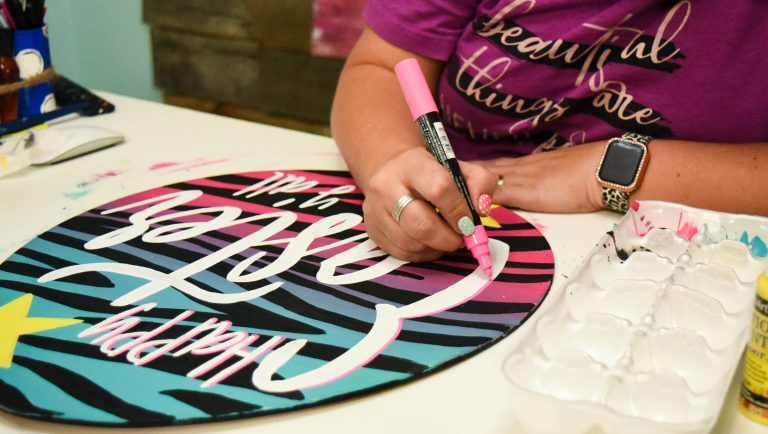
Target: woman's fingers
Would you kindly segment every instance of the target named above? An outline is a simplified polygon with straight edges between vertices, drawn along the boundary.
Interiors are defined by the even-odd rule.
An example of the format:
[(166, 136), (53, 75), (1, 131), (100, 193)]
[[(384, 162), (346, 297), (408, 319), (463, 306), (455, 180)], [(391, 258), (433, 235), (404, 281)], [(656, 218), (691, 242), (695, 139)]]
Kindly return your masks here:
[[(409, 178), (412, 189), (432, 205), (433, 209), (439, 210), (439, 215), (433, 211), (434, 217), (422, 214), (417, 222), (421, 224), (423, 232), (428, 232), (431, 225), (433, 230), (438, 230), (446, 237), (448, 232), (441, 229), (446, 228), (453, 233), (454, 237), (459, 238), (459, 234), (470, 235), (466, 231), (474, 229), (470, 212), (465, 200), (459, 192), (450, 173), (442, 166), (433, 159), (428, 165), (424, 165), (417, 174)], [(429, 226), (428, 220), (432, 220), (432, 224)], [(468, 227), (465, 221), (469, 220)], [(442, 218), (442, 222), (437, 223)]]
[[(481, 202), (480, 197), (483, 194), (491, 195), (496, 183), (496, 179), (494, 174), (479, 166), (468, 163), (462, 163), (458, 176), (462, 176), (468, 191), (468, 198), (461, 193), (454, 179), (454, 175), (433, 159), (431, 164), (424, 164), (418, 171), (418, 175), (410, 179), (413, 189), (438, 209), (440, 215), (447, 224), (449, 228), (457, 234), (466, 235), (473, 233), (475, 225), (473, 222), (467, 200), (471, 202), (473, 207), (477, 210)], [(486, 208), (490, 206), (490, 196), (482, 201), (487, 204)]]
[(400, 221), (396, 221), (390, 214), (379, 209), (379, 205), (367, 198), (363, 206), (366, 224), (366, 228), (370, 238), (381, 248), (397, 258), (411, 262), (418, 262), (436, 259), (442, 255), (445, 250), (432, 248), (423, 242), (410, 236), (403, 230), (402, 223), (412, 212), (411, 207), (417, 203), (416, 199), (407, 205), (400, 215)]
[[(451, 231), (434, 210), (434, 206), (429, 204), (412, 186), (412, 180), (425, 175), (417, 170), (418, 165), (435, 163), (423, 149), (415, 148), (399, 155), (388, 162), (371, 178), (363, 207), (366, 227), (371, 238), (378, 246), (394, 256), (404, 260), (415, 262), (431, 260), (435, 259), (447, 251), (452, 251), (460, 247), (460, 237)], [(398, 221), (392, 214), (400, 199), (410, 195), (412, 200), (399, 210)]]
[[(388, 162), (371, 178), (363, 209), (367, 228), (372, 240), (389, 253), (401, 259), (412, 261), (422, 261), (435, 259), (445, 252), (457, 250), (464, 244), (461, 237), (475, 230), (466, 201), (457, 188), (450, 173), (423, 148), (415, 148), (399, 155)], [(470, 164), (461, 166), (467, 173), (466, 180), (473, 204), (477, 208), (481, 192), (492, 193), (496, 180), (495, 175), (482, 168)], [(412, 201), (400, 199), (410, 197)], [(487, 198), (488, 206), (491, 199)]]
[(502, 205), (534, 211), (564, 213), (597, 211), (602, 208), (600, 188), (595, 179), (595, 171), (604, 145), (598, 142), (547, 152), (539, 153), (517, 158), (501, 158), (478, 163), (488, 170), (504, 177), (504, 184), (496, 189), (493, 199)]
[(444, 252), (454, 251), (460, 248), (463, 242), (460, 236), (446, 224), (445, 220), (438, 214), (433, 205), (423, 200), (416, 200), (409, 206), (408, 213), (402, 216), (400, 222), (400, 228), (410, 237), (421, 242), (430, 248)]

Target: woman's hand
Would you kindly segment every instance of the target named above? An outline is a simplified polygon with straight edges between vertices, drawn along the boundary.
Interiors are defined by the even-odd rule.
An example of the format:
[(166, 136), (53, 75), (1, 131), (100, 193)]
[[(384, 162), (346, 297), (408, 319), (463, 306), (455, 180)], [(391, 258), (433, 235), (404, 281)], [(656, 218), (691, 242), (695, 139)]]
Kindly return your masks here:
[[(449, 172), (441, 165), (421, 146), (401, 152), (381, 166), (369, 180), (363, 207), (365, 223), (370, 238), (381, 248), (397, 258), (412, 262), (430, 261), (439, 258), (443, 253), (457, 250), (464, 245), (458, 223), (461, 217), (470, 215), (466, 202), (457, 189)], [(482, 208), (479, 204), (481, 194), (492, 194), (498, 181), (494, 174), (475, 164), (461, 163), (462, 172), (476, 209)], [(407, 194), (415, 199), (404, 208), (398, 222), (392, 217), (392, 209), (400, 198)], [(488, 197), (483, 202), (490, 204)]]
[(503, 158), (475, 162), (490, 171), (503, 177), (503, 185), (497, 188), (493, 197), (494, 202), (505, 206), (539, 212), (567, 213), (590, 212), (603, 209), (600, 187), (595, 178), (595, 172), (605, 146), (605, 142), (594, 142), (547, 152), (543, 152), (516, 158)]

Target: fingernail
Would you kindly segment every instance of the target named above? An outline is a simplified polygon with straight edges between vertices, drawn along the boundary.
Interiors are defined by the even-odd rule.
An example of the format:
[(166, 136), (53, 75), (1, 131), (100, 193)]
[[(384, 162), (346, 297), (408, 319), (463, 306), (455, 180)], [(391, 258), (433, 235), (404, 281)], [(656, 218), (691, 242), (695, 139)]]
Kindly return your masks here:
[(490, 212), (491, 208), (491, 196), (487, 194), (481, 194), (478, 198), (478, 210), (482, 216), (488, 216)]
[(458, 222), (458, 227), (461, 232), (464, 236), (468, 236), (473, 234), (475, 230), (474, 222), (470, 218), (466, 216), (462, 216)]

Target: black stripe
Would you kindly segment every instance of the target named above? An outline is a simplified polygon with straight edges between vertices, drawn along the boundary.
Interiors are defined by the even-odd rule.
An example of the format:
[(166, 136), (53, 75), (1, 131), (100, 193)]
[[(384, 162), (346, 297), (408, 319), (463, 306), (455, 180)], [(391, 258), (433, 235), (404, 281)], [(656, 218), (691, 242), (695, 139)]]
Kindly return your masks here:
[(553, 276), (551, 273), (543, 274), (509, 274), (503, 273), (498, 275), (494, 280), (499, 282), (516, 283), (541, 283), (550, 282), (553, 280)]
[(176, 419), (172, 416), (157, 412), (126, 402), (87, 378), (54, 364), (16, 355), (14, 359), (14, 364), (26, 367), (49, 382), (58, 387), (75, 399), (108, 413), (124, 419), (136, 426), (143, 425), (171, 424)]
[[(28, 247), (24, 247), (15, 252), (20, 255), (48, 265), (50, 269), (45, 269), (36, 265), (26, 263), (11, 261), (7, 261), (7, 266), (12, 268), (15, 273), (33, 277), (38, 277), (54, 269), (58, 269), (73, 265), (76, 265), (72, 262), (63, 260), (61, 257), (53, 256), (37, 250), (34, 250)], [(113, 282), (102, 274), (95, 272), (88, 272), (63, 278), (61, 281), (71, 283), (102, 288), (114, 288)]]
[[(18, 340), (27, 345), (64, 354), (70, 354), (90, 359), (127, 365), (133, 365), (124, 357), (111, 358), (100, 351), (99, 346), (87, 343), (81, 343), (35, 335), (24, 335)], [(209, 359), (188, 354), (179, 357), (160, 357), (150, 363), (146, 364), (141, 368), (160, 371), (185, 378), (188, 373)], [(238, 371), (219, 383), (233, 387), (237, 387), (249, 390), (256, 390), (251, 379), (252, 370), (243, 370)], [(301, 391), (278, 393), (261, 392), (267, 394), (298, 401), (306, 399)], [(216, 373), (211, 373), (207, 376), (201, 376), (199, 380), (203, 381)], [(279, 375), (275, 374), (275, 379), (283, 379)], [(228, 365), (222, 365), (222, 371)], [(259, 365), (254, 363), (254, 369)]]
[(397, 338), (398, 341), (403, 341), (448, 347), (478, 347), (492, 341), (496, 337), (478, 336), (468, 336), (452, 335), (405, 330), (401, 330)]
[(523, 262), (509, 261), (505, 266), (510, 268), (533, 269), (554, 270), (554, 263), (541, 263)]
[(31, 416), (43, 419), (50, 419), (63, 413), (48, 410), (39, 407), (30, 402), (23, 393), (13, 386), (4, 382), (0, 378), (0, 409), (13, 413), (25, 416)]
[(475, 301), (471, 301), (455, 307), (450, 310), (452, 312), (489, 315), (487, 314), (504, 314), (527, 313), (532, 311), (537, 306), (532, 303), (504, 303)]
[(753, 405), (761, 407), (768, 410), (768, 397), (757, 394), (753, 392), (748, 389), (742, 384), (740, 391), (741, 396), (748, 401)]
[(217, 394), (197, 391), (177, 389), (160, 391), (160, 393), (171, 397), (206, 413), (216, 419), (225, 416), (244, 416), (262, 408), (262, 406), (233, 399)]

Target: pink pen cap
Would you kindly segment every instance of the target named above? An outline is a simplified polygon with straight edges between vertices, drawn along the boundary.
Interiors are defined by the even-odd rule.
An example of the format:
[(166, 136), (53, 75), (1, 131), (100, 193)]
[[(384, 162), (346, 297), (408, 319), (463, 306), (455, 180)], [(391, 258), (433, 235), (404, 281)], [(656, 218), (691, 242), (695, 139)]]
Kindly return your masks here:
[(418, 62), (415, 58), (408, 58), (398, 63), (395, 67), (395, 73), (400, 84), (402, 91), (414, 120), (427, 113), (432, 112), (438, 112), (437, 106)]

